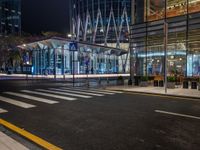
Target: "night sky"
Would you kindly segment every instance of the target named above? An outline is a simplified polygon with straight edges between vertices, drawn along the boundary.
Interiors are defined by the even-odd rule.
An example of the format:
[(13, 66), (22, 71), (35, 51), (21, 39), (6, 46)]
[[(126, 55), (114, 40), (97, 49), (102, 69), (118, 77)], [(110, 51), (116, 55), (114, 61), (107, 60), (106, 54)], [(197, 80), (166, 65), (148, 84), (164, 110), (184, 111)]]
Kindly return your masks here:
[(51, 31), (63, 33), (68, 33), (70, 28), (69, 23), (69, 0), (22, 0), (22, 31), (28, 33), (35, 34), (39, 34), (43, 31)]

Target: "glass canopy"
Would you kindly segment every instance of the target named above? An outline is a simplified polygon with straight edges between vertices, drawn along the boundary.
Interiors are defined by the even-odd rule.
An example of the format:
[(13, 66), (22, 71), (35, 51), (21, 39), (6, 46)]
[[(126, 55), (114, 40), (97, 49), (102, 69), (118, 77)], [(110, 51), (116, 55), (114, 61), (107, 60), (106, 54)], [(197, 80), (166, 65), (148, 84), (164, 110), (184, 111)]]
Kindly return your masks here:
[(48, 39), (26, 44), (24, 44), (17, 47), (24, 51), (25, 55), (24, 59), (24, 63), (32, 66), (32, 74), (37, 75), (54, 75), (56, 74), (61, 75), (68, 74), (72, 74), (74, 69), (75, 74), (109, 74), (126, 73), (126, 69), (127, 57), (124, 57), (128, 52), (125, 50), (108, 47), (81, 42), (77, 42), (78, 48), (77, 46), (77, 51), (70, 51), (69, 46), (73, 41), (68, 39), (55, 37)]

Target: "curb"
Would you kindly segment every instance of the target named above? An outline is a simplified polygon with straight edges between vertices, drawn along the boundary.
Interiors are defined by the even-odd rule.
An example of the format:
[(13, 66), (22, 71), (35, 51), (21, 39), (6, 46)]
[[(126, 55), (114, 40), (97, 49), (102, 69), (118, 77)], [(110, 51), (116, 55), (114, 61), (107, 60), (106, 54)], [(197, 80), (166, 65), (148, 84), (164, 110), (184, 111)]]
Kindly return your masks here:
[(198, 100), (200, 103), (200, 97), (186, 96), (177, 95), (169, 94), (165, 94), (155, 93), (145, 92), (133, 91), (129, 91), (117, 89), (113, 89), (105, 88), (108, 90), (112, 90), (124, 92), (128, 93), (143, 94), (153, 95), (160, 96), (165, 96), (177, 98), (181, 98), (192, 99)]

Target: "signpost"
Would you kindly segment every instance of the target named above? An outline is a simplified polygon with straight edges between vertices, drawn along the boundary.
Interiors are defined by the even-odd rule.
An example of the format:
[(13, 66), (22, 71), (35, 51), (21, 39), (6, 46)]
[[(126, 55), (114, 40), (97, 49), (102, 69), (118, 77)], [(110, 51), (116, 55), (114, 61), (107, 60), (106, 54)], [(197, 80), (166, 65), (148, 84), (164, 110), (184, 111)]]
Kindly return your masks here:
[(78, 47), (77, 42), (71, 42), (69, 45), (69, 49), (72, 53), (72, 67), (73, 81), (73, 86), (74, 88), (75, 80), (75, 62), (74, 64), (75, 60), (74, 52), (78, 51)]

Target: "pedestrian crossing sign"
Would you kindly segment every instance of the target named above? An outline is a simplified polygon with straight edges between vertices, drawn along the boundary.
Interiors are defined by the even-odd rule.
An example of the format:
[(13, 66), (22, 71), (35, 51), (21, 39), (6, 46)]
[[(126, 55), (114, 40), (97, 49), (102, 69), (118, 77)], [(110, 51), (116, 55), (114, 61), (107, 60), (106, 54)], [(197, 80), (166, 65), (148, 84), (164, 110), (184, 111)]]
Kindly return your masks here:
[(70, 52), (71, 51), (77, 51), (78, 50), (78, 46), (76, 42), (71, 42), (69, 45)]

